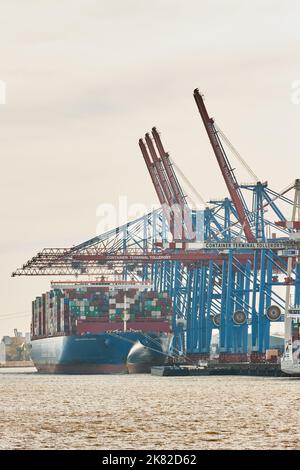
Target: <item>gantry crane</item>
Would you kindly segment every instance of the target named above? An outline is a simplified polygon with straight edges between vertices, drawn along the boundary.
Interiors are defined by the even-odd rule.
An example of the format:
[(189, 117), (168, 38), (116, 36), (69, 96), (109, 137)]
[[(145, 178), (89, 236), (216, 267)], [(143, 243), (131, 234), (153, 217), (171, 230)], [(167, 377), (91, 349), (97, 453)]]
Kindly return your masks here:
[[(277, 193), (258, 182), (253, 189), (255, 204), (252, 210), (248, 209), (219, 137), (219, 132), (213, 120), (209, 117), (198, 89), (193, 94), (231, 198), (209, 204), (203, 211), (203, 243), (201, 248), (194, 241), (193, 226), (188, 224), (182, 214), (189, 210), (184, 193), (156, 128), (139, 140), (139, 145), (158, 198), (162, 208), (124, 225), (71, 248), (54, 248), (44, 249), (12, 275), (100, 275), (119, 270), (124, 281), (133, 278), (151, 282), (156, 290), (167, 290), (173, 299), (174, 318), (173, 327), (176, 334), (177, 318), (186, 319), (185, 336), (185, 347), (187, 353), (208, 356), (213, 327), (220, 329), (220, 352), (231, 360), (247, 356), (248, 340), (248, 326), (251, 322), (253, 351), (262, 354), (268, 346), (270, 321), (282, 321), (280, 313), (284, 307), (284, 299), (273, 290), (274, 286), (284, 286), (276, 274), (288, 275), (288, 257), (284, 252), (295, 245), (288, 238), (289, 229), (284, 223), (286, 219), (276, 203), (276, 198), (288, 204), (292, 202), (282, 193)], [(283, 236), (276, 242), (266, 239), (264, 232), (264, 226), (274, 228), (276, 224), (266, 219), (265, 210), (268, 205), (281, 220), (277, 228)], [(272, 304), (280, 306), (279, 315), (272, 317)], [(292, 284), (296, 281), (293, 262), (290, 276)], [(173, 235), (173, 243), (167, 243), (167, 230)], [(255, 220), (255, 234), (250, 226)], [(180, 219), (179, 231), (175, 224)]]

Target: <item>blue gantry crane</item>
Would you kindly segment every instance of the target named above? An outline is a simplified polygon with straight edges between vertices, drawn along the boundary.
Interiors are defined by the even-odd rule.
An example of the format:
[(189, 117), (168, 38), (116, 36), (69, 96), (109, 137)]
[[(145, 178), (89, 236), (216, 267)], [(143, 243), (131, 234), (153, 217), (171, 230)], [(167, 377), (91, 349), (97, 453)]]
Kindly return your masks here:
[(13, 275), (63, 275), (104, 277), (150, 281), (156, 291), (168, 291), (173, 301), (173, 316), (174, 348), (181, 351), (192, 359), (205, 359), (209, 357), (213, 330), (219, 330), (219, 361), (246, 361), (248, 356), (248, 333), (251, 332), (251, 361), (262, 361), (269, 346), (271, 322), (283, 322), (286, 305), (284, 289), (287, 285), (295, 287), (295, 305), (300, 304), (299, 240), (292, 240), (290, 235), (295, 229), (288, 224), (288, 210), (294, 203), (286, 194), (298, 185), (297, 180), (280, 193), (269, 188), (267, 182), (262, 182), (253, 174), (256, 183), (242, 185), (238, 183), (224, 146), (236, 151), (233, 146), (207, 113), (202, 96), (196, 88), (194, 98), (230, 196), (219, 200), (212, 200), (199, 210), (189, 207), (185, 193), (180, 184), (170, 157), (166, 151), (156, 128), (139, 140), (139, 145), (160, 204), (161, 208), (71, 248), (46, 248), (14, 272)]

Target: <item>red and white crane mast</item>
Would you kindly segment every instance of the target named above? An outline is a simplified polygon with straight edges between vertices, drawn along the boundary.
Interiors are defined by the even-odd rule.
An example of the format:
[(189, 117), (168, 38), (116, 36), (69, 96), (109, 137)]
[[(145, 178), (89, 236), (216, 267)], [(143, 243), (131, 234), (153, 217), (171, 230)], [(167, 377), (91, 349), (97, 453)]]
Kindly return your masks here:
[(210, 118), (207, 111), (202, 97), (198, 89), (194, 89), (194, 98), (213, 149), (222, 174), (238, 216), (239, 221), (243, 228), (246, 238), (248, 242), (255, 242), (256, 240), (251, 228), (246, 212), (246, 209), (241, 196), (239, 193), (239, 187), (222, 145), (219, 139), (217, 131), (214, 124), (214, 120)]

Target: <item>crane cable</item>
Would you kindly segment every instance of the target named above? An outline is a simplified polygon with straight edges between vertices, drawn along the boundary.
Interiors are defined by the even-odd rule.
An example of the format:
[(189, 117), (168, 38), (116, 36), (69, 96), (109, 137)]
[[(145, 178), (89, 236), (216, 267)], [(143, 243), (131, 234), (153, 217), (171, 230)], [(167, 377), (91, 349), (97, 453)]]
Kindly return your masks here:
[(236, 157), (242, 164), (247, 171), (256, 182), (259, 182), (260, 180), (257, 176), (249, 166), (238, 151), (229, 140), (224, 133), (216, 123), (214, 121), (214, 125), (217, 131), (221, 136), (227, 145)]
[(28, 312), (22, 311), (24, 312), (17, 312), (2, 314), (0, 314), (0, 320), (11, 319), (9, 318), (16, 317), (22, 317), (29, 316), (30, 314), (30, 312), (26, 311)]
[[(264, 204), (263, 207), (264, 208), (276, 200), (281, 197), (289, 191), (294, 188), (295, 188), (295, 182), (293, 182), (290, 184), (285, 188), (277, 194), (272, 198), (271, 197), (270, 201)], [(299, 208), (300, 207), (298, 204), (295, 206)]]
[[(214, 122), (215, 129), (220, 135), (233, 153), (240, 162), (255, 181), (259, 182), (260, 180), (240, 154), (224, 133), (216, 123)], [(179, 167), (174, 160), (169, 157), (170, 161), (186, 184), (191, 188), (193, 192), (198, 198), (201, 203), (205, 206), (207, 206), (207, 204), (203, 198)], [(192, 203), (195, 205), (195, 203), (192, 198), (188, 196)]]
[[(188, 179), (183, 172), (175, 162), (174, 160), (169, 157), (170, 161), (186, 184), (191, 188), (194, 193), (198, 198), (202, 205), (207, 206), (207, 204), (203, 198), (200, 194)], [(190, 196), (188, 196), (189, 198), (196, 207), (196, 205), (195, 203)]]

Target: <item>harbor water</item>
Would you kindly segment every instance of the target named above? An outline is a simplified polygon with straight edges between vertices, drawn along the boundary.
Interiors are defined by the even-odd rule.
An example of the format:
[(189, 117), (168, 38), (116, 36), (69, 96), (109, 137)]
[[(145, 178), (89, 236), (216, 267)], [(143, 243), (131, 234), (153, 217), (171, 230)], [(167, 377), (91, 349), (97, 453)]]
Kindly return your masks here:
[(38, 375), (34, 368), (0, 369), (0, 412), (1, 418), (0, 449), (300, 449), (300, 409), (296, 402), (300, 392), (300, 380), (286, 377), (278, 378), (228, 376), (188, 377), (157, 377), (149, 375), (94, 375), (88, 376), (68, 375)]

